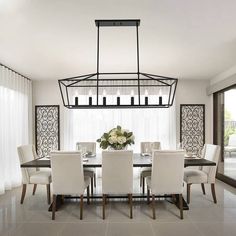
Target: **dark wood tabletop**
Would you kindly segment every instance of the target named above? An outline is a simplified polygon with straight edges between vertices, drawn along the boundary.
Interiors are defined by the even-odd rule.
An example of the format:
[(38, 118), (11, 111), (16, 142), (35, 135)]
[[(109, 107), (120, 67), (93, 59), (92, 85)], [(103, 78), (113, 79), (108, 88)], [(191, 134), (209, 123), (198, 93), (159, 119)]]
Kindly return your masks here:
[[(23, 168), (51, 168), (50, 159), (42, 158), (44, 159), (40, 158), (21, 164), (22, 169)], [(185, 158), (185, 167), (194, 166), (214, 166), (217, 164), (216, 163), (205, 159), (195, 158)], [(138, 153), (134, 153), (133, 166), (136, 167), (151, 167), (152, 165), (151, 158), (148, 156), (142, 156)], [(101, 154), (97, 154), (96, 156), (91, 157), (87, 156), (84, 160), (84, 167), (101, 167), (102, 165), (102, 161)]]

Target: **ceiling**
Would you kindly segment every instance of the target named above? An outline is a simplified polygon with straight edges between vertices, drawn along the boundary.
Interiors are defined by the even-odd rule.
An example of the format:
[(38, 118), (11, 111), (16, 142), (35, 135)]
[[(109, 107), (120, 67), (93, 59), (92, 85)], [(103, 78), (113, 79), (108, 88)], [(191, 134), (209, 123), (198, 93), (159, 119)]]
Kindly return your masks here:
[[(37, 0), (0, 0), (0, 62), (10, 67), (34, 80), (49, 79), (59, 79), (76, 75), (96, 72), (96, 29), (94, 19), (141, 19), (140, 30), (140, 71), (185, 79), (210, 79), (236, 64), (236, 0), (230, 0), (174, 0), (86, 0)], [(101, 28), (101, 71), (109, 72), (136, 71), (135, 62), (136, 57), (135, 50), (135, 28), (120, 28)]]

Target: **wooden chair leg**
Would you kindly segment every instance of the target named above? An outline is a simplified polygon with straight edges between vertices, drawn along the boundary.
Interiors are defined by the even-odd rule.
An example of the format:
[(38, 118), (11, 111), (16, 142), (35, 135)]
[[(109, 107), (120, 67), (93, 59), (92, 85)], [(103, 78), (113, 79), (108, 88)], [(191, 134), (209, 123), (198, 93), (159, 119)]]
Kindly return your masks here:
[(50, 189), (50, 184), (48, 184), (46, 185), (47, 193), (47, 201), (49, 205), (51, 202), (51, 198), (50, 194), (51, 196)]
[(35, 195), (36, 190), (37, 186), (37, 184), (34, 184), (33, 189), (32, 195)]
[(217, 203), (216, 195), (215, 190), (215, 185), (213, 182), (211, 185), (211, 190), (213, 199), (215, 204)]
[(130, 210), (130, 217), (132, 220), (133, 216), (133, 211), (132, 207), (133, 209), (132, 195), (133, 194), (129, 194), (128, 196), (129, 200)]
[(145, 179), (146, 178), (142, 177), (142, 193), (145, 194)]
[(140, 187), (142, 187), (142, 175), (140, 173)]
[(83, 195), (80, 195), (80, 220), (84, 219), (83, 218)]
[(22, 192), (21, 199), (20, 203), (23, 204), (26, 192), (27, 185), (25, 184), (23, 184), (22, 188)]
[(202, 191), (205, 196), (205, 188), (204, 183), (201, 183)]
[(57, 195), (53, 194), (53, 198), (52, 207), (52, 220), (55, 220), (55, 217), (56, 207)]
[(61, 204), (64, 204), (65, 199), (65, 195), (61, 195)]
[(180, 219), (183, 219), (183, 201), (182, 194), (179, 194), (179, 203), (180, 215)]
[(93, 195), (93, 178), (91, 178), (91, 195)]
[(187, 184), (187, 202), (189, 205), (190, 201), (190, 192), (191, 184)]
[(152, 209), (153, 215), (153, 219), (156, 219), (155, 208), (155, 195), (152, 194)]
[(151, 189), (147, 188), (147, 203), (150, 204), (150, 190)]
[(96, 174), (94, 172), (94, 178), (93, 176), (94, 180), (94, 186), (96, 189)]
[(90, 197), (89, 193), (90, 189), (89, 191), (89, 185), (87, 188), (87, 204), (90, 204)]
[(105, 218), (105, 210), (106, 200), (106, 196), (107, 195), (103, 194), (103, 201), (102, 206), (103, 210), (102, 208), (103, 221)]

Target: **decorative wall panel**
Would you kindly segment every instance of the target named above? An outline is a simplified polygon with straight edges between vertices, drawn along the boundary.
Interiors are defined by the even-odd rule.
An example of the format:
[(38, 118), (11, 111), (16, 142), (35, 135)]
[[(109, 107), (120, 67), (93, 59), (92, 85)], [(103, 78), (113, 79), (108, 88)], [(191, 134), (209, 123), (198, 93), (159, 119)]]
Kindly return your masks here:
[(199, 156), (201, 155), (201, 151), (205, 143), (205, 105), (201, 104), (181, 104), (180, 107), (180, 141), (182, 145), (182, 148), (189, 152), (191, 152)]
[(60, 148), (60, 133), (59, 116), (60, 112), (59, 111), (59, 105), (47, 105), (43, 106), (35, 106), (35, 128), (36, 146), (36, 150), (39, 157), (41, 157), (48, 156), (51, 150), (59, 150)]

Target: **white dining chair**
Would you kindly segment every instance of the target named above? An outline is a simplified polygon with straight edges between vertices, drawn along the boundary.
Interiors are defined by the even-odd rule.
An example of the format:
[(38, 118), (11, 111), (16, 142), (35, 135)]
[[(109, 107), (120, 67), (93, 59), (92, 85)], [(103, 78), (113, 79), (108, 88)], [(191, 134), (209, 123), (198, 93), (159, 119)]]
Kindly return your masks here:
[(50, 162), (51, 160), (52, 178), (52, 191), (53, 195), (52, 214), (52, 220), (56, 219), (55, 218), (57, 195), (80, 195), (80, 218), (82, 221), (83, 215), (83, 195), (86, 188), (87, 190), (87, 202), (89, 205), (89, 192), (90, 176), (84, 176), (83, 167), (83, 161), (81, 156), (81, 152), (62, 152), (59, 151), (55, 152), (51, 152), (51, 157)]
[[(96, 155), (96, 142), (77, 142), (76, 145), (76, 150), (78, 151), (82, 151), (82, 153), (84, 148), (85, 150), (85, 152), (90, 154), (91, 155)], [(94, 168), (90, 168), (86, 167), (85, 169), (84, 167), (84, 174), (85, 176), (89, 176), (91, 179), (91, 195), (93, 195), (94, 191), (93, 186), (96, 187), (96, 169)], [(89, 155), (88, 156), (89, 158)]]
[(105, 207), (107, 195), (112, 194), (128, 194), (129, 203), (130, 207), (130, 218), (133, 218), (132, 206), (133, 180), (133, 151), (116, 150), (112, 151), (102, 151), (102, 183), (103, 205), (103, 219), (105, 219)]
[[(160, 150), (161, 148), (161, 143), (159, 142), (141, 142), (140, 145), (141, 155), (143, 155), (147, 154), (152, 155), (152, 151), (155, 150)], [(145, 178), (149, 176), (151, 176), (151, 167), (144, 167), (146, 168), (142, 168), (140, 174), (140, 187), (142, 187), (142, 191), (144, 195), (145, 192)]]
[[(47, 170), (46, 171), (40, 170), (35, 169), (37, 168), (21, 168), (22, 176), (22, 188), (21, 201), (20, 199), (21, 204), (23, 204), (26, 192), (27, 186), (27, 184), (33, 184), (33, 192), (32, 194), (34, 195), (38, 184), (46, 185), (47, 193), (47, 201), (49, 205), (51, 201), (50, 198), (50, 190), (51, 176), (51, 172)], [(20, 164), (31, 161), (37, 158), (37, 156), (34, 145), (25, 145), (17, 147), (17, 148), (19, 159)]]
[(215, 179), (220, 153), (220, 146), (216, 145), (209, 144), (205, 144), (202, 153), (202, 157), (208, 160), (215, 162), (217, 164), (214, 166), (204, 166), (200, 169), (185, 169), (184, 174), (184, 181), (186, 182), (187, 186), (187, 202), (189, 205), (190, 201), (190, 193), (191, 185), (194, 184), (201, 184), (202, 189), (204, 196), (205, 194), (205, 188), (204, 184), (210, 184), (211, 186), (212, 198), (213, 196), (214, 203), (217, 203), (216, 195), (215, 190)]
[(182, 197), (183, 189), (184, 162), (184, 151), (181, 150), (177, 151), (167, 151), (169, 150), (162, 151), (154, 150), (152, 156), (152, 172), (150, 177), (149, 175), (146, 179), (148, 191), (148, 201), (149, 203), (150, 192), (151, 190), (152, 198), (152, 205), (153, 219), (156, 219), (155, 208), (155, 195), (163, 195), (167, 194), (176, 195), (178, 194), (180, 214), (180, 218), (183, 219), (183, 201)]

